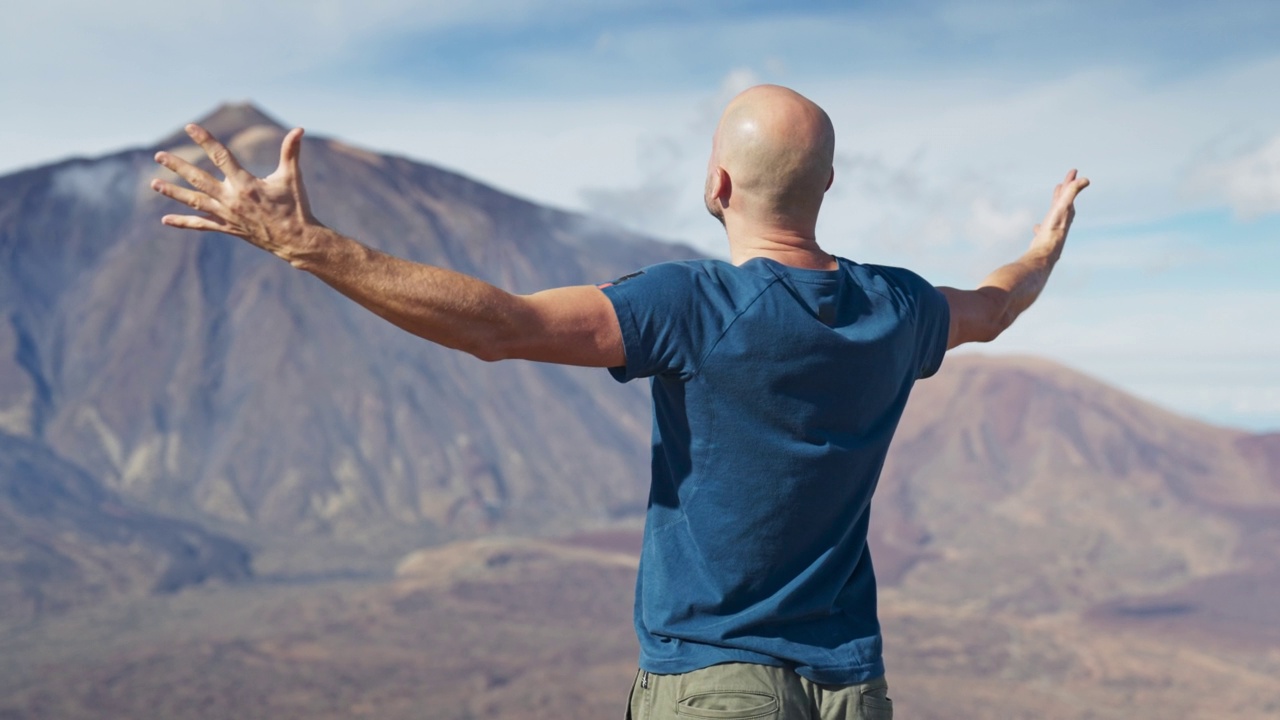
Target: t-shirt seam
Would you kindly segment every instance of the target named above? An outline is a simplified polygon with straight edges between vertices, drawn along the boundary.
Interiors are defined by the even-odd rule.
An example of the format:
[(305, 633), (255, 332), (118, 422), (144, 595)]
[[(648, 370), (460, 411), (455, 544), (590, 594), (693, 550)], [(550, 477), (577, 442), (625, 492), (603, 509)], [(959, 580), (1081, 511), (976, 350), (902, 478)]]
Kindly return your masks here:
[(638, 323), (636, 319), (633, 304), (626, 294), (615, 295), (606, 292), (606, 296), (610, 298), (616, 308), (620, 300), (624, 313), (619, 315), (620, 330), (623, 337), (624, 352), (626, 356), (623, 366), (624, 382), (641, 377), (639, 373), (644, 371), (637, 368), (637, 372), (633, 372), (631, 351), (639, 350), (641, 341)]
[[(896, 270), (901, 270), (905, 268), (894, 268), (889, 266), (875, 265), (865, 265), (861, 267), (870, 268), (877, 277), (884, 279), (888, 284), (901, 285), (906, 285), (901, 278), (897, 276)], [(888, 301), (893, 302), (897, 299), (894, 294), (866, 284), (862, 286), (864, 291), (875, 294)], [(909, 285), (900, 294), (912, 302), (912, 312), (915, 313), (915, 304)]]
[(778, 282), (776, 275), (773, 280), (769, 281), (746, 305), (742, 307), (726, 325), (699, 360), (696, 366), (689, 376), (689, 381), (698, 377), (709, 358), (728, 333), (733, 326), (768, 290)]
[[(936, 375), (945, 360), (947, 352), (947, 342), (949, 333), (951, 308), (944, 297), (941, 306), (944, 310), (942, 321), (938, 323), (929, 340), (931, 353), (925, 358), (917, 379), (924, 379)], [(913, 312), (919, 325), (919, 311), (924, 302), (917, 302)], [(931, 286), (929, 290), (938, 295), (942, 294), (935, 287)], [(936, 363), (933, 361), (936, 355)], [(940, 346), (941, 352), (937, 351)], [(922, 296), (919, 300), (923, 300)]]
[(840, 276), (824, 279), (804, 279), (788, 274), (788, 279), (797, 282), (813, 285), (824, 285), (828, 286), (833, 285), (838, 285), (842, 279)]
[[(814, 285), (840, 285), (848, 274), (848, 269), (844, 263), (857, 264), (845, 258), (837, 258), (838, 266), (835, 270), (824, 271), (796, 268), (774, 261), (764, 263), (763, 266), (776, 278), (780, 279), (784, 276), (788, 280)], [(830, 275), (821, 277), (804, 277), (791, 270), (809, 272), (822, 272), (831, 273)]]
[[(918, 338), (929, 347), (918, 348), (924, 351), (931, 350), (939, 344), (937, 336), (941, 330), (934, 329), (930, 338), (924, 335), (926, 330), (921, 313), (927, 303), (924, 292), (940, 293), (936, 287), (921, 276), (910, 269), (876, 265), (864, 265), (863, 267), (873, 268), (882, 277), (891, 278), (895, 282), (901, 282), (903, 278), (898, 277), (898, 271), (913, 275), (924, 284), (925, 290), (918, 291), (908, 282), (901, 296), (906, 300), (911, 312), (912, 325)], [(921, 352), (918, 360), (913, 383), (917, 380), (925, 379), (936, 374), (945, 360), (946, 350), (946, 339), (944, 336), (940, 344), (943, 349), (936, 363), (932, 362), (936, 353)], [(893, 303), (895, 298), (875, 288), (866, 287), (864, 291), (873, 293)], [(949, 318), (950, 308), (944, 302), (947, 314), (947, 322), (940, 324), (949, 329)], [(926, 374), (926, 369), (934, 371)]]

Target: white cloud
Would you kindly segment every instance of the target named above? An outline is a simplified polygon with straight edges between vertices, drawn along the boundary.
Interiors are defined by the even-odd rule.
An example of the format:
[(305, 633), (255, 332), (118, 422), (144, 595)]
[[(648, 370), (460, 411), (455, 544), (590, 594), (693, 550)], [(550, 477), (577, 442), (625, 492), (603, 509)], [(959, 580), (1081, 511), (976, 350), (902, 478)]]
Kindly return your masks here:
[(983, 249), (994, 248), (1007, 251), (1011, 248), (1022, 250), (1017, 245), (1025, 245), (1031, 238), (1036, 215), (1029, 209), (1004, 210), (996, 206), (996, 201), (989, 197), (983, 196), (974, 199), (970, 204), (970, 213), (965, 226), (965, 234), (968, 240)]
[[(234, 64), (295, 56), (314, 57), (332, 53), (335, 40), (342, 45), (388, 29), (425, 31), (444, 30), (468, 24), (515, 25), (539, 14), (567, 12), (590, 5), (586, 0), (490, 0), (479, 2), (449, 2), (423, 3), (412, 0), (381, 0), (375, 4), (351, 0), (276, 0), (268, 4), (251, 0), (228, 0), (213, 6), (197, 3), (174, 3), (163, 0), (118, 0), (108, 3), (85, 0), (45, 0), (41, 2), (16, 3), (6, 9), (6, 23), (0, 27), (0, 52), (15, 55), (24, 47), (58, 34), (70, 41), (92, 40), (94, 46), (118, 45), (118, 54), (185, 48), (182, 60), (196, 69), (215, 60)], [(274, 41), (257, 48), (256, 58), (240, 58), (229, 51), (248, 41), (270, 39)], [(122, 36), (145, 41), (142, 48), (130, 48), (118, 42)], [(47, 53), (51, 62), (58, 62), (57, 53)], [(105, 55), (100, 60), (110, 62), (113, 58)]]
[[(1249, 95), (1237, 91), (1280, 67), (1270, 60), (1249, 64), (1220, 77), (1193, 77), (1152, 88), (1136, 73), (1119, 69), (1024, 85), (939, 85), (918, 77), (888, 81), (859, 77), (800, 88), (831, 111), (840, 135), (835, 184), (827, 200), (819, 233), (831, 250), (860, 259), (913, 266), (940, 283), (969, 284), (1022, 250), (1063, 169), (1078, 164), (1096, 183), (1081, 199), (1077, 236), (1103, 228), (1213, 206), (1208, 198), (1189, 203), (1178, 193), (1182, 171), (1197, 148), (1229, 121), (1194, 100), (1203, 96), (1243, 105), (1230, 117), (1251, 116)], [(723, 252), (721, 228), (707, 217), (700, 201), (710, 134), (723, 103), (745, 84), (775, 79), (751, 70), (733, 71), (702, 93), (657, 93), (576, 101), (453, 104), (441, 117), (438, 104), (420, 103), (418, 112), (384, 114), (418, 130), (385, 135), (376, 145), (446, 162), (525, 195), (601, 214), (647, 233), (689, 241), (710, 253)], [(371, 124), (359, 120), (345, 134), (357, 141), (370, 136)], [(1144, 256), (1140, 267), (1158, 273), (1163, 262)]]
[[(568, 16), (595, 5), (587, 0), (496, 0), (422, 3), (415, 0), (387, 0), (368, 4), (357, 0), (281, 0), (267, 3), (241, 0), (214, 3), (177, 3), (160, 0), (51, 0), (6, 4), (0, 26), (0, 83), (6, 115), (0, 135), (0, 173), (77, 154), (97, 153), (156, 140), (223, 101), (253, 99), (271, 108), (310, 110), (294, 122), (310, 122), (328, 114), (314, 111), (363, 104), (362, 111), (378, 113), (377, 102), (368, 102), (387, 82), (370, 72), (351, 71), (394, 39), (451, 32), (461, 27), (516, 27), (532, 18)], [(430, 92), (447, 83), (430, 82), (423, 90)]]
[(836, 179), (827, 201), (827, 213), (819, 232), (836, 251), (855, 257), (871, 257), (888, 262), (921, 266), (921, 258), (934, 258), (934, 270), (944, 267), (980, 275), (1024, 250), (1031, 236), (1036, 214), (1020, 196), (1012, 200), (996, 175), (983, 176), (971, 171), (959, 176), (925, 168), (936, 167), (937, 159), (921, 148), (899, 163), (891, 163), (881, 156), (864, 153), (836, 156)]
[(1052, 280), (1044, 295), (1007, 333), (990, 345), (974, 346), (976, 351), (1046, 356), (1103, 379), (1174, 410), (1218, 423), (1238, 425), (1256, 430), (1280, 430), (1280, 334), (1268, 331), (1280, 306), (1280, 290), (1247, 289), (1191, 295), (1184, 290), (1113, 292), (1084, 289), (1071, 292)]
[(761, 78), (754, 70), (744, 67), (734, 69), (727, 74), (721, 82), (716, 104), (721, 109), (736, 95), (762, 82)]
[(1266, 214), (1280, 212), (1280, 132), (1269, 140), (1225, 160), (1209, 161), (1191, 173), (1187, 185), (1190, 194), (1205, 196), (1224, 200), (1240, 218), (1253, 219)]
[[(687, 98), (682, 118), (640, 136), (635, 142), (637, 181), (622, 185), (588, 185), (579, 191), (583, 209), (610, 219), (632, 229), (658, 237), (684, 240), (710, 255), (723, 256), (726, 252), (723, 233), (705, 210), (702, 190), (711, 137), (723, 107), (737, 94), (765, 80), (752, 68), (740, 67), (732, 70), (723, 77), (714, 93), (698, 98)], [(618, 178), (610, 175), (604, 182), (616, 182)]]

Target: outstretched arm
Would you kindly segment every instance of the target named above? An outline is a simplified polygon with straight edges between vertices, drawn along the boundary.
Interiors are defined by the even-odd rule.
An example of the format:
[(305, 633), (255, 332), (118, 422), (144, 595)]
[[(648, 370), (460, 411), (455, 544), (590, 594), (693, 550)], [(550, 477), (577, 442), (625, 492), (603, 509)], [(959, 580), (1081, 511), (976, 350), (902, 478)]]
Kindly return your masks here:
[(200, 215), (165, 215), (161, 222), (174, 227), (236, 235), (313, 274), (348, 297), (402, 329), (442, 345), (468, 352), (484, 360), (515, 358), (606, 368), (625, 364), (620, 328), (611, 303), (595, 286), (562, 287), (529, 295), (514, 295), (471, 276), (386, 255), (321, 225), (311, 213), (298, 164), (303, 130), (295, 128), (284, 137), (278, 169), (265, 178), (257, 178), (242, 168), (231, 153), (203, 128), (191, 124), (185, 129), (226, 177), (221, 181), (171, 153), (159, 152), (155, 160), (187, 181), (193, 190), (160, 180), (152, 181), (153, 190), (195, 209)]
[(988, 342), (994, 339), (1012, 324), (1016, 318), (1037, 299), (1061, 253), (1074, 217), (1074, 201), (1079, 192), (1089, 185), (1089, 179), (1077, 177), (1077, 170), (1071, 170), (1055, 189), (1051, 206), (1043, 221), (1035, 229), (1035, 235), (1030, 247), (1018, 260), (997, 269), (987, 276), (976, 290), (960, 290), (948, 287), (938, 287), (949, 303), (951, 317), (947, 349), (969, 342)]

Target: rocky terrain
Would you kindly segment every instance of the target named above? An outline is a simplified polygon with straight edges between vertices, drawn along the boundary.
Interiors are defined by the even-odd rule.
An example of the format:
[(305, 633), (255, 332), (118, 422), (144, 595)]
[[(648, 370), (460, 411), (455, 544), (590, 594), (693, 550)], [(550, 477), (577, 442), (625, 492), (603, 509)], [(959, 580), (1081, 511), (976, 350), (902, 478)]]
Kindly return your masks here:
[[(392, 327), (314, 279), (232, 237), (183, 233), (158, 224), (171, 203), (146, 187), (162, 171), (151, 159), (159, 147), (196, 160), (201, 152), (181, 132), (156, 144), (95, 159), (74, 159), (0, 178), (0, 430), (66, 462), (138, 510), (199, 524), (251, 544), (261, 570), (332, 569), (350, 557), (393, 556), (421, 545), (496, 531), (530, 532), (598, 523), (642, 512), (646, 495), (647, 391), (639, 384), (620, 386), (604, 372), (525, 363), (497, 366), (436, 347)], [(401, 158), (377, 155), (315, 135), (305, 141), (304, 166), (314, 208), (324, 222), (386, 251), (468, 272), (521, 293), (571, 283), (602, 282), (646, 264), (692, 254), (686, 249), (638, 238), (591, 220), (514, 199), (459, 175)], [(203, 119), (256, 172), (274, 167), (283, 129), (251, 105), (227, 105)], [(68, 576), (49, 567), (49, 583)], [(71, 597), (71, 585), (53, 594)]]
[(171, 593), (187, 586), (213, 581), (234, 582), (250, 577), (250, 553), (243, 545), (189, 523), (159, 516), (131, 506), (87, 474), (33, 441), (0, 432), (0, 619), (23, 626), (42, 617), (115, 596), (136, 597), (154, 593)]

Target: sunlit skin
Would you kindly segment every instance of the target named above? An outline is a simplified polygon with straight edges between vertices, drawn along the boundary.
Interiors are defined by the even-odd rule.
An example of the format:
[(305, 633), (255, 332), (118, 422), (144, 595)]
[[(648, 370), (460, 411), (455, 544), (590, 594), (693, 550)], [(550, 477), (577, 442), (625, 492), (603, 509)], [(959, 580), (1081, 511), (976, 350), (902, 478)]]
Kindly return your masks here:
[(172, 153), (157, 152), (156, 161), (187, 181), (191, 190), (157, 178), (151, 188), (197, 211), (200, 215), (165, 215), (161, 222), (171, 227), (233, 234), (311, 273), (371, 311), (407, 331), (447, 347), (462, 350), (484, 360), (519, 358), (574, 365), (613, 366), (624, 363), (621, 333), (611, 304), (599, 288), (590, 285), (551, 289), (529, 295), (513, 295), (473, 277), (442, 268), (399, 259), (368, 247), (322, 225), (311, 212), (300, 168), (303, 129), (293, 129), (283, 138), (278, 169), (262, 179), (244, 170), (231, 153), (205, 129), (193, 124), (185, 130), (224, 175), (222, 181)]
[[(155, 161), (182, 177), (188, 188), (157, 178), (151, 188), (199, 213), (165, 215), (161, 221), (170, 227), (233, 234), (311, 273), (384, 319), (425, 339), (490, 360), (517, 358), (574, 365), (613, 367), (626, 363), (621, 331), (611, 303), (599, 288), (589, 285), (558, 288), (517, 296), (462, 273), (392, 257), (329, 229), (315, 218), (308, 202), (300, 166), (303, 130), (297, 127), (284, 135), (277, 170), (260, 179), (247, 172), (221, 142), (196, 124), (185, 129), (223, 175), (222, 180), (169, 152), (156, 153)], [(707, 209), (725, 225), (731, 262), (738, 265), (761, 256), (798, 268), (834, 269), (837, 261), (819, 246), (814, 232), (823, 197), (833, 181), (834, 132), (829, 117), (816, 104), (787, 88), (765, 85), (746, 90), (728, 103), (713, 138), (705, 188)], [(1074, 199), (1090, 182), (1072, 170), (1054, 190), (1049, 210), (1034, 232), (1030, 247), (1020, 258), (993, 271), (974, 291), (940, 287), (952, 310), (948, 347), (992, 340), (1038, 297), (1062, 251), (1074, 216)]]
[(790, 89), (764, 84), (750, 89), (735, 97), (726, 108), (713, 137), (704, 198), (708, 211), (726, 226), (731, 262), (739, 265), (754, 257), (767, 257), (787, 265), (815, 269), (835, 269), (835, 260), (817, 245), (815, 229), (824, 194), (833, 181), (834, 129), (825, 111)]

